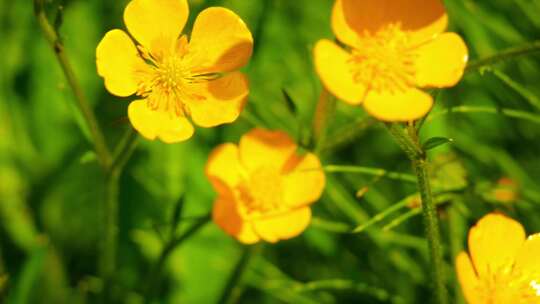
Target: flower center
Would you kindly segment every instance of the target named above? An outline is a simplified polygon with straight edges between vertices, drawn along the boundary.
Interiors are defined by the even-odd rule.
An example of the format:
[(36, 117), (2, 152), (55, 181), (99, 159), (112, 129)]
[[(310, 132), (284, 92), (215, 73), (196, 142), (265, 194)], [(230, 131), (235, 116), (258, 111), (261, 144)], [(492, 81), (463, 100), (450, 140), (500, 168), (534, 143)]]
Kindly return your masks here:
[(193, 84), (207, 81), (213, 79), (213, 75), (199, 75), (192, 73), (193, 66), (189, 52), (187, 38), (183, 35), (177, 42), (176, 47), (171, 50), (165, 49), (157, 55), (151, 54), (140, 47), (141, 56), (147, 61), (147, 66), (140, 71), (139, 84), (137, 95), (146, 98), (148, 107), (154, 110), (158, 110), (168, 112), (177, 116), (184, 116), (189, 110), (186, 105), (186, 102), (192, 100), (202, 100), (206, 98), (202, 95), (198, 94)]
[(282, 204), (282, 192), (283, 194), (281, 177), (277, 169), (264, 166), (253, 172), (245, 182), (240, 185), (240, 194), (244, 203), (245, 211), (246, 216), (258, 216), (277, 211), (281, 208)]
[(523, 304), (540, 304), (540, 281), (533, 279), (536, 275), (524, 274), (519, 271), (508, 267), (508, 268), (494, 272), (481, 279), (477, 288), (479, 294), (485, 303), (494, 304), (504, 304), (508, 303)]
[(402, 30), (400, 24), (390, 24), (374, 34), (367, 32), (362, 35), (359, 39), (359, 49), (352, 49), (352, 56), (350, 60), (353, 67), (351, 71), (356, 82), (364, 84), (367, 87), (378, 92), (385, 91), (390, 91), (403, 90), (413, 85), (415, 73), (414, 68), (414, 55), (410, 46), (410, 38), (408, 33)]

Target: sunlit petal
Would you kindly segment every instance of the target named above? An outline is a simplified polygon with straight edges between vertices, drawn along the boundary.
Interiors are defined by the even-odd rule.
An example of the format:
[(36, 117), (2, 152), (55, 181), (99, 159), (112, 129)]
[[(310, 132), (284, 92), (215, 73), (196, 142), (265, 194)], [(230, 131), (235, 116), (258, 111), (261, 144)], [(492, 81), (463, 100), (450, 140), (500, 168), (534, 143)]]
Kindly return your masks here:
[(183, 141), (190, 138), (194, 134), (194, 129), (191, 123), (183, 116), (177, 116), (169, 112), (157, 110), (152, 110), (147, 104), (147, 100), (137, 100), (129, 104), (128, 111), (128, 117), (133, 127), (142, 135), (151, 141), (157, 137), (166, 143), (174, 143)]
[(392, 92), (388, 91), (379, 92), (371, 91), (367, 94), (366, 100), (363, 105), (366, 111), (371, 115), (383, 121), (398, 122), (402, 121), (402, 122), (415, 120), (421, 118), (429, 112), (433, 104), (433, 100), (430, 95), (420, 90), (413, 88), (409, 88), (405, 90)]
[(191, 116), (195, 124), (204, 127), (212, 127), (226, 123), (230, 123), (236, 120), (240, 114), (247, 99), (249, 92), (248, 81), (244, 74), (237, 72), (233, 72), (213, 81), (203, 82), (193, 87), (202, 98), (194, 99), (186, 101), (190, 111)]
[(225, 232), (239, 240), (241, 242), (247, 244), (252, 244), (257, 242), (261, 239), (255, 233), (251, 223), (243, 221), (239, 214), (235, 203), (232, 199), (225, 197), (220, 197), (215, 202), (213, 206), (212, 217), (213, 221), (222, 228)]
[(314, 49), (314, 55), (315, 67), (318, 74), (325, 87), (335, 96), (351, 104), (358, 104), (362, 102), (366, 92), (365, 86), (361, 83), (354, 80), (351, 61), (352, 59), (350, 54), (329, 40), (324, 39), (318, 41)]
[(198, 72), (226, 72), (235, 70), (243, 66), (248, 62), (252, 52), (253, 44), (253, 39), (249, 30), (244, 22), (233, 12), (227, 9), (219, 7), (211, 7), (201, 12), (196, 19), (193, 28), (189, 48), (196, 58), (195, 62), (201, 64), (193, 68)]
[[(346, 24), (355, 32), (361, 34), (373, 34), (382, 29), (390, 25), (399, 25), (401, 29), (410, 33), (411, 44), (416, 45), (434, 38), (438, 34), (444, 31), (447, 27), (448, 19), (443, 3), (439, 0), (338, 0), (337, 7), (333, 14), (343, 14)], [(342, 26), (338, 28), (334, 28), (336, 31), (346, 26)], [(347, 39), (352, 35), (346, 34)], [(351, 32), (348, 29), (346, 33)], [(348, 43), (348, 41), (342, 41)]]
[(254, 129), (242, 136), (239, 146), (240, 156), (241, 163), (249, 170), (255, 170), (261, 167), (271, 167), (281, 169), (296, 150), (297, 146), (287, 134), (281, 131), (272, 131), (258, 128)]
[(96, 51), (96, 62), (98, 74), (104, 78), (105, 86), (110, 93), (118, 96), (125, 97), (134, 94), (137, 89), (137, 69), (141, 68), (144, 63), (139, 56), (136, 48), (130, 37), (122, 30), (115, 29), (107, 32), (98, 45)]
[(126, 7), (124, 13), (124, 21), (129, 32), (141, 45), (154, 52), (158, 52), (163, 46), (164, 42), (170, 43), (171, 48), (180, 35), (188, 18), (189, 10), (187, 0), (132, 0)]
[(511, 267), (514, 262), (517, 253), (525, 241), (525, 231), (520, 223), (504, 215), (496, 213), (491, 213), (479, 220), (475, 226), (470, 229), (468, 242), (470, 254), (476, 270), (479, 276), (482, 277), (497, 271), (502, 271)]
[(479, 281), (472, 264), (468, 254), (464, 252), (460, 252), (456, 259), (456, 267), (458, 279), (460, 283), (462, 291), (468, 304), (484, 304), (480, 299), (478, 292), (478, 285)]
[(303, 207), (283, 214), (278, 216), (255, 220), (253, 224), (256, 234), (266, 241), (274, 243), (280, 240), (289, 239), (298, 235), (304, 231), (310, 223), (311, 217), (311, 211), (309, 207)]
[(284, 198), (285, 202), (288, 206), (295, 207), (313, 203), (319, 199), (324, 188), (325, 182), (325, 176), (319, 159), (313, 153), (308, 153), (302, 156), (293, 155), (285, 166), (284, 170), (286, 171), (283, 182), (284, 190)]
[(468, 59), (468, 52), (467, 47), (460, 36), (454, 33), (443, 33), (433, 40), (419, 47), (416, 51), (418, 57), (415, 62), (416, 74), (416, 81), (418, 86), (423, 87), (436, 87), (438, 88), (454, 86), (462, 78)]

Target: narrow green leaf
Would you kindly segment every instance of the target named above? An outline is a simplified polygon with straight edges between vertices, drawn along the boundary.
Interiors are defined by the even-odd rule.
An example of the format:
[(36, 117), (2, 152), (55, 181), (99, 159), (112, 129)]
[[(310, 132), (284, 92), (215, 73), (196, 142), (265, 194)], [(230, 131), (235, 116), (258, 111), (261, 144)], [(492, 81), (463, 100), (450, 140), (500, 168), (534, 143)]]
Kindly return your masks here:
[(446, 143), (450, 143), (454, 140), (450, 138), (440, 137), (433, 137), (429, 139), (422, 145), (424, 151), (427, 151), (435, 148), (441, 145), (448, 144)]
[(287, 89), (282, 88), (282, 92), (286, 106), (290, 113), (292, 113), (294, 116), (297, 112), (297, 108), (295, 103), (292, 98), (286, 90)]
[(495, 76), (505, 84), (516, 92), (529, 102), (533, 106), (537, 109), (540, 109), (540, 98), (535, 95), (523, 85), (511, 79), (509, 76), (502, 72), (494, 69), (492, 71)]

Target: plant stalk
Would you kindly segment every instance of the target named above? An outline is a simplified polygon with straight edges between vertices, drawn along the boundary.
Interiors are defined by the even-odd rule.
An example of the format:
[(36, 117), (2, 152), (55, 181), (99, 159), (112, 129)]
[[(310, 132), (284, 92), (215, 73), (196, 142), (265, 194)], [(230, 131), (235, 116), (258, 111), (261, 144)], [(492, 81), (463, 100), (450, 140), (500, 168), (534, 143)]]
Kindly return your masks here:
[(418, 189), (421, 196), (423, 217), (430, 255), (432, 271), (432, 281), (436, 303), (441, 304), (448, 304), (448, 294), (446, 286), (446, 276), (444, 270), (444, 263), (442, 246), (438, 216), (431, 188), (427, 166), (427, 159), (426, 154), (417, 140), (417, 132), (415, 129), (414, 138), (404, 132), (403, 128), (396, 124), (393, 124), (388, 127), (389, 132), (394, 138), (402, 149), (407, 155), (411, 161), (417, 178)]
[(112, 298), (112, 290), (116, 268), (117, 245), (118, 233), (118, 184), (120, 173), (118, 170), (114, 170), (106, 175), (105, 193), (104, 216), (104, 236), (101, 250), (100, 265), (100, 274), (103, 281), (103, 286), (102, 295), (104, 303), (108, 303)]
[(159, 284), (161, 274), (164, 266), (167, 259), (173, 251), (185, 241), (197, 232), (209, 222), (211, 218), (210, 213), (200, 219), (179, 236), (176, 237), (173, 235), (167, 244), (163, 248), (155, 264), (152, 268), (148, 276), (149, 280), (148, 281), (149, 283), (146, 287), (145, 291), (146, 299), (146, 303), (150, 303), (152, 299)]
[(81, 88), (66, 54), (64, 46), (54, 28), (47, 19), (43, 5), (43, 0), (34, 0), (34, 11), (39, 25), (47, 41), (53, 50), (55, 55), (74, 94), (77, 105), (85, 121), (91, 136), (99, 162), (106, 171), (110, 165), (111, 159), (110, 152), (107, 146), (102, 132), (97, 122), (97, 120)]
[(259, 246), (255, 245), (246, 246), (227, 283), (220, 299), (218, 302), (220, 304), (230, 304), (237, 303), (242, 293), (243, 289), (242, 282), (242, 278), (248, 265), (250, 260), (255, 254)]
[(499, 52), (493, 55), (485, 57), (475, 61), (469, 63), (466, 68), (465, 72), (472, 72), (499, 62), (504, 61), (517, 57), (527, 55), (533, 53), (540, 52), (540, 40), (536, 40), (521, 46), (513, 47)]
[(78, 107), (82, 114), (85, 124), (89, 131), (98, 160), (104, 172), (105, 180), (104, 206), (103, 207), (104, 235), (101, 247), (99, 266), (100, 274), (103, 280), (102, 301), (107, 304), (112, 301), (112, 292), (116, 267), (118, 228), (118, 202), (119, 180), (123, 167), (128, 160), (135, 148), (137, 135), (132, 129), (128, 131), (114, 153), (114, 161), (106, 142), (103, 133), (78, 81), (64, 48), (58, 33), (48, 20), (45, 12), (43, 0), (34, 0), (34, 13), (45, 38), (53, 50), (68, 83), (74, 95)]

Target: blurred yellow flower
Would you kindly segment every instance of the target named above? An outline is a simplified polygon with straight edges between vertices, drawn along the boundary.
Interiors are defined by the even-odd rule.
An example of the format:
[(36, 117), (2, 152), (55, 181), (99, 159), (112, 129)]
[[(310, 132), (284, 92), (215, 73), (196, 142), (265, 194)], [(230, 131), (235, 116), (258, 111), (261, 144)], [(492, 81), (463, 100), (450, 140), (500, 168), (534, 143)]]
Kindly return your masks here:
[(190, 138), (194, 131), (192, 124), (186, 117), (190, 116), (194, 123), (202, 127), (210, 127), (234, 121), (239, 116), (249, 92), (247, 78), (237, 70), (248, 62), (252, 52), (253, 39), (250, 32), (242, 20), (234, 13), (224, 8), (212, 7), (201, 12), (195, 20), (190, 40), (182, 32), (188, 17), (189, 10), (187, 0), (132, 0), (126, 7), (124, 13), (124, 22), (131, 36), (138, 42), (137, 47), (125, 31), (117, 29), (108, 31), (97, 47), (96, 58), (98, 74), (104, 78), (105, 86), (110, 93), (123, 97), (135, 94), (141, 98), (129, 104), (128, 116), (132, 126), (146, 138), (151, 140), (158, 138), (167, 143), (179, 142)]
[(496, 213), (492, 213), (483, 217), (469, 232), (468, 244), (470, 256), (465, 252), (461, 252), (456, 259), (457, 274), (465, 297), (469, 304), (540, 304), (540, 233), (525, 238), (525, 231), (520, 223), (504, 215)]
[(218, 194), (213, 209), (213, 219), (223, 230), (243, 243), (253, 243), (263, 240), (271, 243), (297, 236), (307, 227), (311, 219), (310, 205), (320, 198), (325, 184), (325, 178), (319, 159), (312, 153), (301, 155), (297, 154), (297, 145), (284, 132), (254, 129), (242, 136), (238, 146), (230, 143), (224, 144), (216, 148), (210, 156), (206, 168), (206, 174)]
[(337, 39), (348, 47), (347, 51), (328, 39), (319, 40), (314, 49), (314, 58), (316, 70), (325, 87), (337, 97), (353, 105), (363, 104), (366, 111), (373, 116), (383, 121), (408, 121), (417, 119), (428, 113), (433, 103), (432, 96), (417, 88), (438, 88), (454, 86), (461, 78), (468, 59), (467, 48), (460, 36), (454, 33), (444, 33), (448, 20), (445, 10), (440, 0), (336, 0), (332, 15), (332, 27)]

